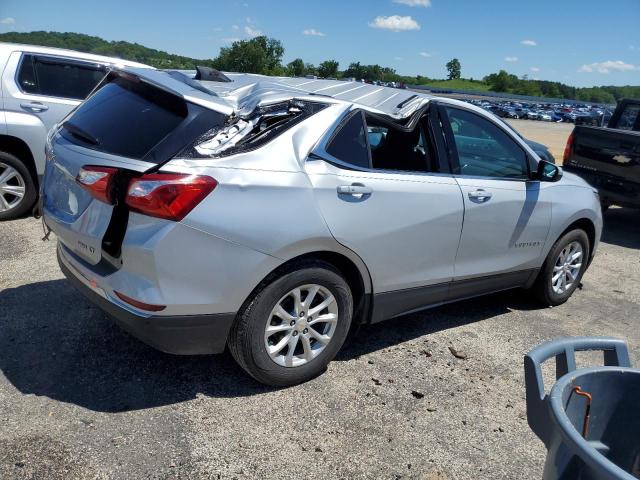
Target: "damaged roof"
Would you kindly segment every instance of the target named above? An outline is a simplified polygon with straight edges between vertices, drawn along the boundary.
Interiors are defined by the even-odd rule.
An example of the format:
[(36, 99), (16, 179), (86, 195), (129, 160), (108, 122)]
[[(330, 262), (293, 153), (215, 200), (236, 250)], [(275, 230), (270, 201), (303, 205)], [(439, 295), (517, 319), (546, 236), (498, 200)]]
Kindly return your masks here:
[(429, 100), (430, 96), (409, 90), (380, 86), (353, 81), (281, 77), (273, 77), (251, 74), (224, 73), (233, 81), (225, 83), (202, 81), (200, 83), (223, 98), (234, 99), (240, 104), (250, 96), (268, 96), (272, 94), (282, 94), (291, 96), (308, 95), (324, 96), (337, 100), (355, 104), (359, 106), (395, 117), (400, 116), (411, 106), (415, 108), (415, 104), (421, 104)]
[[(194, 80), (216, 95), (209, 95), (173, 78), (162, 70), (137, 69), (125, 69), (146, 80), (180, 95), (194, 102), (210, 108), (223, 109), (226, 113), (250, 110), (262, 102), (282, 101), (287, 98), (310, 96), (324, 97), (357, 105), (363, 108), (397, 118), (406, 117), (433, 97), (410, 90), (379, 86), (353, 81), (281, 77), (275, 77), (253, 74), (224, 73), (232, 82), (222, 82)], [(181, 71), (186, 75), (193, 78), (194, 71)]]

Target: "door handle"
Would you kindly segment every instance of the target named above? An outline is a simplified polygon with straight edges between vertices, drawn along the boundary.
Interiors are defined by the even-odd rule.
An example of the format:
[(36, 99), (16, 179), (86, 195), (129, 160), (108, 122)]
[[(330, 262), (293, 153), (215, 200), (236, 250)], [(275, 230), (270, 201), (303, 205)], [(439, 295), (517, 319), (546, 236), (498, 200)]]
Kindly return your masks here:
[(24, 109), (30, 110), (36, 112), (42, 112), (48, 110), (48, 106), (42, 103), (38, 102), (30, 102), (28, 103), (21, 103), (20, 106)]
[(489, 192), (483, 189), (479, 189), (472, 191), (468, 192), (468, 196), (471, 200), (475, 200), (479, 202), (485, 202), (489, 200), (492, 196), (493, 195)]
[(338, 194), (360, 196), (370, 194), (373, 192), (372, 188), (361, 184), (353, 184), (351, 185), (342, 185), (337, 187)]

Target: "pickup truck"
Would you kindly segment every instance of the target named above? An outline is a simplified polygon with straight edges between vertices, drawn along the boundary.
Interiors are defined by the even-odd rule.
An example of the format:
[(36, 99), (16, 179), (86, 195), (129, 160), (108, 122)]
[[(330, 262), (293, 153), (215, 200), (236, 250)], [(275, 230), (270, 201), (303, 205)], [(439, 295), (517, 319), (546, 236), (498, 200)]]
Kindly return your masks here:
[(598, 190), (603, 211), (613, 204), (625, 207), (640, 208), (640, 100), (627, 99), (620, 101), (607, 126), (599, 127), (580, 125), (575, 127), (568, 139), (563, 158), (563, 170), (577, 174)]

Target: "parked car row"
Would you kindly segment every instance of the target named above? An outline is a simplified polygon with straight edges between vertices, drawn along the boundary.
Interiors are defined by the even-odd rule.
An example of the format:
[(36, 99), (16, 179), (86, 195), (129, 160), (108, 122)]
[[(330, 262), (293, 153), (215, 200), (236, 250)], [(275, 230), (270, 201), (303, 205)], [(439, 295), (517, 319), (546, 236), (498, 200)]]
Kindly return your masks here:
[(583, 104), (543, 103), (532, 103), (509, 101), (499, 101), (479, 100), (473, 99), (467, 101), (495, 114), (500, 117), (505, 118), (560, 122), (565, 122), (590, 125), (599, 126), (607, 122), (612, 113), (609, 107)]
[[(368, 84), (372, 85), (403, 89), (407, 89), (406, 83), (393, 81), (391, 82), (387, 82), (375, 80), (363, 79), (358, 79), (354, 77), (341, 78), (340, 81), (355, 82), (359, 82)], [(339, 80), (334, 77), (330, 77), (326, 78), (315, 75), (306, 75), (304, 78), (312, 80)]]

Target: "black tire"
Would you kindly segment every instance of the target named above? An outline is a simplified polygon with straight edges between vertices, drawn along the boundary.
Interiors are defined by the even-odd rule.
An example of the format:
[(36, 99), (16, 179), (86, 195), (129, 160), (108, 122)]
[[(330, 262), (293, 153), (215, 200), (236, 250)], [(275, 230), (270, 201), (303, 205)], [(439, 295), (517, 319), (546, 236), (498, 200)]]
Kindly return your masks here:
[[(28, 169), (20, 159), (8, 153), (0, 151), (0, 164), (4, 164), (14, 169), (21, 178), (25, 188), (25, 194), (20, 202), (8, 210), (4, 211), (0, 210), (0, 221), (11, 220), (22, 217), (33, 208), (37, 198), (37, 185)], [(0, 165), (0, 176), (4, 170)]]
[[(550, 251), (540, 271), (532, 289), (537, 298), (545, 305), (550, 306), (557, 306), (566, 302), (580, 284), (588, 263), (590, 256), (590, 248), (587, 234), (582, 229), (576, 229), (568, 232), (558, 239)], [(560, 294), (555, 292), (552, 285), (553, 270), (557, 260), (562, 250), (574, 241), (579, 243), (582, 248), (583, 253), (581, 265), (579, 272), (571, 286), (564, 292)]]
[[(282, 387), (295, 385), (312, 379), (324, 372), (328, 364), (340, 350), (349, 332), (353, 311), (353, 300), (351, 291), (344, 278), (332, 265), (318, 261), (306, 261), (292, 267), (285, 272), (264, 282), (245, 303), (239, 312), (230, 332), (228, 342), (230, 352), (239, 365), (256, 380), (267, 385)], [(268, 354), (264, 339), (266, 323), (273, 309), (283, 296), (297, 287), (309, 284), (317, 284), (329, 290), (336, 300), (338, 308), (338, 321), (331, 340), (317, 356), (304, 365), (289, 367), (278, 365)]]

